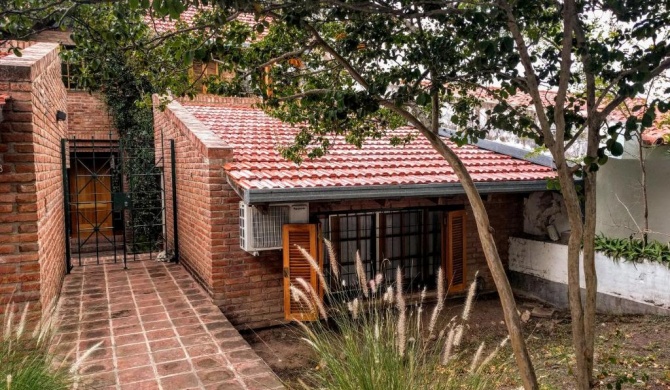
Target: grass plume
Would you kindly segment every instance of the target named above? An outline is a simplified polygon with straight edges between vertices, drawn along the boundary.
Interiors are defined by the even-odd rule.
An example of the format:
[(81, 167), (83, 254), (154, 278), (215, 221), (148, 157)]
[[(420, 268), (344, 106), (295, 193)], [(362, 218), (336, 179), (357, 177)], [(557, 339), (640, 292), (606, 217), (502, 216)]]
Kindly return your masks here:
[(322, 271), (321, 273), (321, 268), (314, 258), (302, 247), (298, 245), (294, 245), (301, 253), (303, 257), (307, 260), (309, 264), (315, 271), (323, 289), (326, 294), (330, 293), (329, 292), (328, 284), (325, 279)]
[[(354, 263), (360, 291), (344, 290), (344, 294), (339, 294), (337, 282), (325, 299), (330, 303), (327, 320), (311, 322), (298, 322), (303, 330), (305, 343), (315, 352), (315, 369), (299, 381), (300, 387), (309, 388), (347, 390), (374, 389), (404, 390), (409, 389), (451, 390), (462, 389), (482, 390), (493, 388), (490, 376), (481, 376), (480, 369), (491, 361), (488, 357), (482, 361), (486, 347), (483, 343), (475, 352), (462, 341), (474, 303), (474, 294), (466, 302), (464, 309), (468, 311), (453, 318), (443, 330), (437, 332), (440, 314), (445, 310), (447, 290), (442, 269), (438, 271), (438, 302), (430, 315), (427, 330), (422, 323), (426, 292), (421, 290), (417, 304), (408, 305), (402, 267), (395, 268), (395, 281), (384, 280), (380, 274), (368, 281), (359, 253)], [(317, 304), (321, 317), (325, 317), (324, 299), (319, 299), (313, 286), (301, 279), (296, 279), (298, 286), (291, 287), (294, 298)], [(332, 265), (335, 256), (330, 253)]]
[(326, 247), (328, 253), (329, 261), (331, 272), (337, 284), (339, 284), (339, 265), (337, 260), (337, 256), (331, 241), (327, 239), (324, 239), (324, 243)]
[(13, 314), (20, 311), (15, 302), (6, 306), (2, 332), (2, 339), (0, 339), (0, 378), (4, 378), (4, 383), (0, 382), (0, 389), (44, 389), (63, 390), (70, 389), (76, 383), (78, 372), (84, 362), (99, 345), (92, 346), (74, 365), (66, 364), (67, 358), (57, 361), (50, 352), (54, 339), (54, 332), (53, 327), (55, 315), (54, 311), (55, 305), (48, 305), (49, 309), (39, 320), (31, 320), (30, 304), (26, 303), (22, 309), (21, 314), (18, 318)]

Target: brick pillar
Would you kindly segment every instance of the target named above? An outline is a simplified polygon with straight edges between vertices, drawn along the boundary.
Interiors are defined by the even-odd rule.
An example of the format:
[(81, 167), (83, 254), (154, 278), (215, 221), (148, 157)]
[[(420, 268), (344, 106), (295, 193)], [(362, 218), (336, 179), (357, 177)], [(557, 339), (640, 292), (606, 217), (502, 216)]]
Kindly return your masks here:
[(56, 111), (66, 111), (66, 97), (60, 74), (61, 70), (57, 44), (39, 43), (25, 49), (21, 58), (11, 55), (0, 59), (0, 93), (8, 94), (9, 98), (3, 108), (3, 120), (0, 124), (0, 212), (0, 317), (7, 301), (30, 302), (35, 312), (41, 311), (54, 301), (58, 294), (65, 271), (65, 256), (64, 219), (60, 140), (67, 135), (67, 124), (56, 120)]

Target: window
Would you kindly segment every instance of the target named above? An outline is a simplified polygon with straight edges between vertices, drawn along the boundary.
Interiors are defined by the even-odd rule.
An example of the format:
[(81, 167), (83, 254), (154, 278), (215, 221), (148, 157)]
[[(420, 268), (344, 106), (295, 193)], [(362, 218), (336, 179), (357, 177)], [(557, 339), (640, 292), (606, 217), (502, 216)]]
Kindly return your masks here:
[[(409, 290), (417, 291), (425, 286), (431, 288), (435, 286), (437, 270), (443, 262), (444, 252), (443, 225), (448, 211), (441, 209), (422, 208), (411, 209), (324, 215), (319, 217), (324, 237), (331, 241), (338, 256), (340, 279), (345, 288), (357, 289), (358, 280), (355, 268), (356, 251), (359, 251), (368, 281), (373, 278), (380, 272), (386, 281), (394, 282), (397, 267), (402, 267), (404, 275), (403, 285)], [(324, 271), (331, 287), (334, 282), (327, 252), (324, 261)]]
[(66, 62), (65, 61), (61, 63), (62, 79), (64, 85), (66, 89), (75, 90), (81, 89), (79, 86), (77, 78), (78, 78), (81, 72), (81, 67), (79, 64)]

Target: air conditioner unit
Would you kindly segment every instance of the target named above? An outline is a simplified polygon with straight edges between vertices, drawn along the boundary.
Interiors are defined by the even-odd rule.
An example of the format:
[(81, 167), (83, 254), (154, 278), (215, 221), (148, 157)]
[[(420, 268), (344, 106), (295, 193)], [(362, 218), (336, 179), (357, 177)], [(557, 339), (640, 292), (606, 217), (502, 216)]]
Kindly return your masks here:
[(239, 206), (240, 214), (239, 230), (240, 238), (240, 247), (247, 252), (256, 252), (264, 250), (274, 250), (282, 248), (282, 228), (284, 224), (295, 223), (307, 223), (309, 219), (309, 203), (289, 204), (272, 204), (266, 207), (258, 207), (240, 202)]

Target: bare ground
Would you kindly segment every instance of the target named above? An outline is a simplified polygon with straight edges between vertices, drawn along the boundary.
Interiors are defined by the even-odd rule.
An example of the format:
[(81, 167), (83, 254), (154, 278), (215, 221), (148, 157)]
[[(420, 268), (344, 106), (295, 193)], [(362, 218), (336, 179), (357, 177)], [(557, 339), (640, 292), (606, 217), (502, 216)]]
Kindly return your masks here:
[[(654, 316), (611, 316), (603, 315), (598, 317), (596, 348), (596, 376), (600, 383), (595, 388), (604, 389), (641, 389), (670, 390), (670, 318)], [(573, 389), (572, 368), (575, 359), (571, 346), (570, 318), (566, 312), (555, 311), (550, 317), (532, 317), (524, 324), (524, 331), (542, 389)], [(289, 387), (297, 386), (298, 380), (316, 366), (310, 348), (301, 339), (301, 330), (289, 325), (242, 333), (245, 338), (259, 355)], [(475, 305), (466, 341), (466, 348), (474, 349), (483, 341), (492, 346), (499, 342), (507, 335), (499, 302), (496, 298), (479, 298)], [(520, 385), (511, 351), (508, 347), (488, 368), (489, 373), (497, 378), (497, 388), (512, 389)], [(462, 310), (462, 300), (450, 300), (442, 317), (447, 320)], [(540, 303), (522, 299), (519, 303), (519, 312), (531, 311), (535, 308), (543, 308)], [(552, 314), (550, 310), (540, 310), (542, 315)]]

